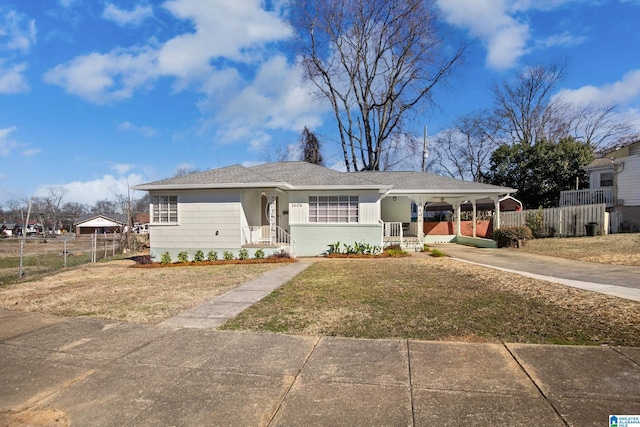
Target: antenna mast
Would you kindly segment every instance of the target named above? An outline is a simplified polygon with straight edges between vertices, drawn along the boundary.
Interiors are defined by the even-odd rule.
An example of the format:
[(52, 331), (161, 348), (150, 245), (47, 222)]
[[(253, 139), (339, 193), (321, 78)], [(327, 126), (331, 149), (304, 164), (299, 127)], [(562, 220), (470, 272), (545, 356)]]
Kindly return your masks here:
[(428, 151), (427, 130), (427, 125), (424, 126), (423, 148), (422, 168), (422, 172), (426, 172), (426, 161), (428, 157)]

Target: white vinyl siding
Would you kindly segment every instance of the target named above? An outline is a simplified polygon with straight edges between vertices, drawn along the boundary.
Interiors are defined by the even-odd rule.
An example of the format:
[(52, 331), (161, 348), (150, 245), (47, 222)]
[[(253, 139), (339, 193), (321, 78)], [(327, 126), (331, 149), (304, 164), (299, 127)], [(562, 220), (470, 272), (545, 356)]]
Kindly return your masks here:
[(359, 215), (359, 205), (358, 196), (338, 195), (336, 196), (309, 196), (309, 223), (358, 223)]
[(178, 223), (178, 200), (176, 195), (157, 195), (151, 197), (151, 201), (152, 223)]
[(624, 206), (640, 206), (640, 185), (637, 184), (640, 183), (640, 156), (632, 156), (624, 159), (624, 169), (617, 175), (618, 201), (622, 200)]
[(241, 197), (240, 192), (222, 191), (206, 191), (185, 191), (180, 193), (179, 214), (179, 224), (163, 223), (151, 224), (151, 247), (158, 256), (165, 250), (172, 252), (182, 250), (193, 251), (200, 249), (204, 251), (212, 250), (236, 249), (241, 247), (241, 227), (243, 211), (240, 201)]

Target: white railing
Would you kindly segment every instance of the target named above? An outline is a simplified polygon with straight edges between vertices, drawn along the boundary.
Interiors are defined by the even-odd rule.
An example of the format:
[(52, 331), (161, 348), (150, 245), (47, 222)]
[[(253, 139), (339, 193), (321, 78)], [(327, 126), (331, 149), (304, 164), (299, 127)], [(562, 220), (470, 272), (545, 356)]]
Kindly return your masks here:
[(401, 247), (403, 244), (404, 233), (403, 230), (403, 222), (383, 222), (383, 240), (388, 241), (398, 241)]
[(560, 206), (576, 206), (583, 205), (604, 204), (608, 207), (614, 207), (614, 196), (613, 187), (606, 187), (604, 188), (592, 189), (576, 190), (562, 191), (560, 195)]
[(250, 245), (279, 246), (287, 246), (292, 244), (292, 238), (285, 230), (278, 226), (276, 226), (274, 235), (271, 234), (271, 229), (269, 225), (262, 226), (248, 226), (242, 227), (243, 244)]

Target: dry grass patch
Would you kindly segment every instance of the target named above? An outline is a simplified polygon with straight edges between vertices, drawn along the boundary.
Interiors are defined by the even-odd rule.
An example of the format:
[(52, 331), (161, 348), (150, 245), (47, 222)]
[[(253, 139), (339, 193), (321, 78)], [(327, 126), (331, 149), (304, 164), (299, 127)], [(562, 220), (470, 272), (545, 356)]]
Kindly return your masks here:
[(0, 306), (13, 310), (28, 311), (67, 316), (87, 316), (136, 323), (155, 324), (181, 312), (196, 306), (268, 271), (281, 266), (277, 264), (226, 265), (148, 269), (131, 268), (133, 261), (123, 260), (79, 266), (37, 281), (17, 283), (0, 289)]
[(615, 234), (603, 236), (568, 238), (548, 238), (531, 240), (521, 250), (528, 252), (583, 261), (620, 265), (640, 266), (640, 233), (632, 234)]
[(418, 253), (410, 258), (365, 260), (331, 260), (316, 263), (285, 285), (225, 325), (224, 329), (240, 329), (298, 334), (340, 336), (366, 338), (402, 338), (426, 340), (568, 344), (602, 344), (640, 346), (640, 303), (549, 283), (464, 263), (447, 258), (434, 258)]

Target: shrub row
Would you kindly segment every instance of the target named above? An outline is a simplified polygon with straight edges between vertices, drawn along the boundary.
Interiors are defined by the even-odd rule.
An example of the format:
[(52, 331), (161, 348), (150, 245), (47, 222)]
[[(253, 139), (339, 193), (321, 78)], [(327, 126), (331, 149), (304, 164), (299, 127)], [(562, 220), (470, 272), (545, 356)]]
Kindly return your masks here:
[[(206, 256), (202, 250), (197, 250), (194, 254), (191, 263), (201, 263), (206, 261), (210, 262), (220, 260), (217, 251), (209, 251)], [(241, 249), (238, 253), (237, 259), (231, 251), (223, 251), (222, 256), (222, 260), (228, 261), (237, 260), (249, 260), (249, 254), (247, 249)], [(268, 259), (276, 259), (291, 258), (291, 256), (286, 250), (282, 250), (279, 252), (273, 253), (266, 257)], [(177, 256), (177, 264), (189, 263), (189, 251), (180, 251)], [(165, 252), (161, 255), (160, 264), (167, 265), (172, 263), (173, 261), (169, 252)], [(265, 252), (261, 249), (257, 249), (252, 259), (257, 260), (265, 259)]]

